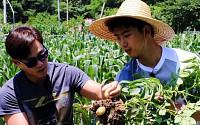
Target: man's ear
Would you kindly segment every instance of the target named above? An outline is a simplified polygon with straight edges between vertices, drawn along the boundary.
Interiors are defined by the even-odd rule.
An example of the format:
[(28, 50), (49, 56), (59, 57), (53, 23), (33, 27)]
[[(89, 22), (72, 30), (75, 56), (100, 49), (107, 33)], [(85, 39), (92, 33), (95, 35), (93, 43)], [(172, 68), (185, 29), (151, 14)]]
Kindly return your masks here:
[(14, 65), (18, 67), (19, 63), (16, 59), (11, 58), (11, 60), (14, 64)]
[(145, 25), (144, 28), (144, 36), (151, 36), (151, 31), (152, 33), (150, 26), (149, 25)]

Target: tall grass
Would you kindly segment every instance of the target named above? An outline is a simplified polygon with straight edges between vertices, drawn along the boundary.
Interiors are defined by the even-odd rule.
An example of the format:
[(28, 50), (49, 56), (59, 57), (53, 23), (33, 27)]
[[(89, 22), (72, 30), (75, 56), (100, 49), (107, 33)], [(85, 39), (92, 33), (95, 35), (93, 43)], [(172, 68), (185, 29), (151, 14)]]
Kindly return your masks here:
[(199, 32), (195, 32), (194, 30), (194, 32), (190, 34), (188, 33), (182, 33), (175, 35), (174, 39), (171, 41), (167, 43), (166, 42), (166, 46), (174, 48), (180, 48), (187, 51), (195, 53), (199, 56), (200, 56), (200, 34)]

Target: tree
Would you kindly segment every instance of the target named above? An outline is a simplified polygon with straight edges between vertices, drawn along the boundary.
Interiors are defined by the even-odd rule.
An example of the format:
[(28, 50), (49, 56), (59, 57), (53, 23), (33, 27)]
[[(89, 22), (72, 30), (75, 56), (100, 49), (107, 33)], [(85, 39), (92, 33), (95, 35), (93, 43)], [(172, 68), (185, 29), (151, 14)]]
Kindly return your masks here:
[(162, 21), (168, 24), (174, 29), (176, 33), (181, 32), (182, 32), (185, 30), (192, 30), (197, 29), (195, 30), (200, 30), (200, 26), (199, 28), (200, 22), (200, 11), (199, 0), (170, 0), (166, 1), (157, 3), (153, 6), (151, 6), (152, 11), (152, 15), (153, 17)]
[[(15, 14), (16, 22), (22, 21), (20, 22), (25, 23), (28, 19), (29, 16), (36, 16), (37, 13), (47, 11), (51, 13), (53, 12), (54, 8), (51, 7), (52, 3), (52, 0), (36, 0), (38, 1), (34, 0), (12, 0), (11, 3), (13, 7)], [(9, 20), (7, 21), (12, 20), (12, 13), (10, 8), (7, 8), (7, 18)]]
[[(109, 0), (91, 0), (90, 6), (89, 4), (87, 7), (87, 9), (90, 10), (90, 15), (91, 13), (92, 18), (99, 19), (102, 8), (103, 3), (105, 2), (105, 11), (107, 10), (110, 10), (119, 8), (119, 7), (124, 0), (111, 0), (113, 1)], [(106, 16), (108, 15), (112, 15), (113, 14), (112, 11), (110, 13), (107, 11)]]

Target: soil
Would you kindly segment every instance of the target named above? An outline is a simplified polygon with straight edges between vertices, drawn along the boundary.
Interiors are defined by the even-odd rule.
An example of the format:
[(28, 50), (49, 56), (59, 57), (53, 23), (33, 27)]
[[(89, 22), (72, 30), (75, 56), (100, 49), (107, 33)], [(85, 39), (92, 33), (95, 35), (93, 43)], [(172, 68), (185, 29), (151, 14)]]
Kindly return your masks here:
[[(96, 119), (98, 122), (99, 120), (102, 125), (115, 125), (120, 122), (121, 118), (122, 118), (125, 111), (125, 109), (123, 101), (120, 99), (115, 98), (113, 99), (108, 99), (104, 100), (92, 101), (92, 105), (91, 109), (92, 113), (96, 115)], [(100, 107), (105, 107), (106, 109), (105, 113), (104, 114), (99, 116), (97, 115), (96, 114), (96, 110)]]

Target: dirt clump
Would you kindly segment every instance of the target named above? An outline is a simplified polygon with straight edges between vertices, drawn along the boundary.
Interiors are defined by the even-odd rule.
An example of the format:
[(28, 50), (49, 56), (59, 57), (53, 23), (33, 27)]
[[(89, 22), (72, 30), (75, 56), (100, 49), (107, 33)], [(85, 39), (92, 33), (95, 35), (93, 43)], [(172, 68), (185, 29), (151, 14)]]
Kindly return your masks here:
[[(102, 125), (115, 125), (120, 123), (121, 118), (122, 118), (125, 111), (125, 109), (123, 101), (120, 99), (114, 98), (114, 99), (98, 100), (92, 101), (92, 105), (91, 109), (92, 113), (96, 115), (96, 119), (98, 122), (99, 120)], [(99, 112), (99, 110), (104, 109), (104, 108), (101, 107), (105, 107), (105, 109), (105, 111), (99, 115), (100, 114), (96, 112)]]

